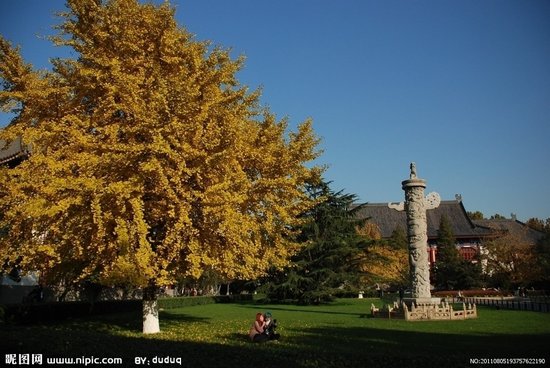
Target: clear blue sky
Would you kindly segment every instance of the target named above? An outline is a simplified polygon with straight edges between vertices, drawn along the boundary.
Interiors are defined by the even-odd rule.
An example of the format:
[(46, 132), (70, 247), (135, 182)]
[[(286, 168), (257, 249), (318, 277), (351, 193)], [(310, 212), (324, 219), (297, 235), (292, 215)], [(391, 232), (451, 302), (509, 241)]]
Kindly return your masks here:
[[(462, 194), (465, 207), (470, 211), (478, 210), (489, 216), (498, 213), (507, 217), (513, 212), (523, 221), (531, 217), (550, 218), (550, 1), (546, 0), (416, 0), (331, 0), (172, 0), (178, 21), (200, 40), (210, 40), (247, 57), (245, 68), (239, 75), (241, 82), (252, 87), (263, 86), (263, 102), (279, 117), (289, 117), (292, 127), (309, 117), (313, 118), (315, 131), (321, 137), (324, 153), (319, 162), (329, 166), (325, 178), (333, 181), (333, 188), (356, 194), (362, 202), (403, 201), (402, 181), (408, 177), (410, 161), (416, 161), (419, 176), (427, 180), (427, 192), (438, 191), (444, 199), (453, 199), (456, 193)], [(0, 0), (0, 34), (22, 47), (23, 56), (39, 68), (49, 68), (49, 57), (68, 54), (53, 47), (41, 36), (54, 34), (51, 26), (59, 22), (53, 13), (64, 9), (64, 0)], [(8, 123), (8, 117), (0, 114), (0, 127)]]

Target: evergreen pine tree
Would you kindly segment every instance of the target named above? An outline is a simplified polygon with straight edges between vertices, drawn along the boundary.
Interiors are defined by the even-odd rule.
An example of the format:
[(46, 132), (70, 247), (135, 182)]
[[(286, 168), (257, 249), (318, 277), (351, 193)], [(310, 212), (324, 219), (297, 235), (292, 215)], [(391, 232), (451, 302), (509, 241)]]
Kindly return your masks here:
[(456, 287), (457, 273), (460, 261), (460, 256), (455, 244), (455, 238), (449, 220), (444, 214), (440, 220), (438, 232), (438, 237), (437, 258), (435, 268), (435, 280), (438, 287), (450, 290), (454, 289)]
[(275, 299), (290, 299), (307, 304), (318, 303), (330, 300), (338, 293), (354, 284), (359, 274), (359, 254), (363, 244), (363, 238), (356, 233), (357, 220), (355, 214), (359, 207), (353, 205), (357, 196), (340, 192), (335, 193), (329, 187), (329, 183), (323, 182), (311, 187), (309, 191), (312, 199), (317, 200), (321, 199), (320, 203), (311, 210), (304, 214), (306, 220), (300, 231), (299, 239), (306, 245), (293, 257), (291, 266), (280, 272), (273, 274), (267, 287), (268, 297)]
[(479, 285), (481, 278), (481, 270), (479, 262), (476, 264), (462, 258), (456, 246), (456, 240), (450, 222), (444, 214), (441, 218), (438, 231), (438, 248), (436, 264), (434, 269), (436, 286), (447, 290), (460, 289), (467, 289)]
[(457, 252), (450, 252), (452, 257), (458, 257), (458, 251), (455, 246), (456, 240), (452, 228), (451, 224), (447, 217), (448, 216), (443, 215), (440, 220), (438, 232), (438, 245), (444, 247), (448, 246)]
[(408, 246), (407, 235), (405, 231), (402, 227), (396, 227), (393, 231), (391, 236), (389, 240), (389, 244), (392, 248), (397, 249), (407, 249)]

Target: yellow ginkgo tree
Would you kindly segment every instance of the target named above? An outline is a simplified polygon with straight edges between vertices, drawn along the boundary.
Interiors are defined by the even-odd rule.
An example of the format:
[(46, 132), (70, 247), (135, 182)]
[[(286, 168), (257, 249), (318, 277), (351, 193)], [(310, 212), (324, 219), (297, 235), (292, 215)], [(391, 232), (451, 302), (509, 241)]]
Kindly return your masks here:
[[(76, 282), (90, 280), (106, 285), (131, 284), (148, 290), (170, 283), (182, 276), (198, 277), (206, 269), (229, 279), (258, 277), (269, 266), (284, 266), (297, 246), (292, 235), (299, 215), (313, 205), (304, 192), (304, 184), (317, 180), (323, 170), (308, 163), (316, 158), (318, 141), (308, 120), (289, 133), (287, 121), (279, 121), (259, 104), (259, 93), (241, 85), (235, 76), (242, 66), (242, 58), (232, 59), (228, 51), (196, 40), (175, 22), (173, 8), (168, 4), (142, 4), (135, 0), (68, 0), (55, 43), (74, 48), (75, 59), (54, 59), (52, 71), (37, 71), (22, 59), (18, 50), (0, 36), (0, 105), (4, 111), (15, 113), (13, 121), (0, 132), (0, 139), (10, 141), (19, 137), (33, 149), (30, 157), (15, 168), (0, 167), (0, 226), (8, 230), (0, 240), (0, 251), (7, 266), (17, 265), (25, 270), (39, 270), (44, 282), (55, 283), (62, 277)], [(144, 333), (159, 332), (154, 293), (144, 292)]]
[(377, 283), (386, 283), (401, 287), (407, 287), (409, 283), (409, 271), (408, 254), (406, 234), (403, 229), (397, 228), (392, 232), (392, 236), (388, 239), (382, 239), (380, 229), (376, 224), (367, 221), (363, 226), (356, 228), (357, 233), (370, 241), (361, 258), (361, 269), (363, 273), (362, 282), (368, 285), (373, 285)]

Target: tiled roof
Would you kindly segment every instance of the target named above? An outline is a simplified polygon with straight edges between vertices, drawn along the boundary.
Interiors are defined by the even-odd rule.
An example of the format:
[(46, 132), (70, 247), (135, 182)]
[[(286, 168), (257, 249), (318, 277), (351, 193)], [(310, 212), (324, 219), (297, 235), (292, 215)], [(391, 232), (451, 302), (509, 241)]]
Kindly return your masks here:
[(0, 140), (0, 165), (4, 164), (17, 159), (27, 156), (29, 153), (29, 147), (23, 144), (22, 139), (19, 137), (14, 140), (8, 145), (5, 141)]
[[(484, 238), (496, 235), (494, 230), (485, 226), (473, 223), (468, 217), (461, 200), (452, 200), (448, 201), (441, 201), (439, 207), (427, 211), (428, 239), (434, 239), (438, 237), (438, 230), (442, 215), (445, 215), (451, 224), (453, 233), (456, 239), (473, 238)], [(365, 219), (369, 218), (369, 221), (376, 224), (379, 228), (383, 238), (390, 237), (394, 230), (399, 226), (406, 232), (406, 213), (388, 207), (387, 203), (378, 203), (376, 204), (367, 204), (358, 212), (358, 216)]]
[(545, 234), (529, 227), (525, 224), (515, 219), (492, 219), (484, 220), (478, 220), (474, 221), (475, 224), (486, 227), (490, 228), (502, 234), (509, 234), (516, 237), (524, 240), (532, 244), (536, 244)]

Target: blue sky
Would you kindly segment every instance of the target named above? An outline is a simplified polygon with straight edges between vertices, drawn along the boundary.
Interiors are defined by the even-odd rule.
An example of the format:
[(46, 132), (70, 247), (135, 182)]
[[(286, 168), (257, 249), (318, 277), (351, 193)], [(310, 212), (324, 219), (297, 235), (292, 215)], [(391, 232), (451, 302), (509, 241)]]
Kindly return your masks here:
[[(215, 44), (232, 49), (233, 55), (245, 55), (248, 59), (238, 79), (253, 88), (263, 87), (262, 101), (280, 118), (289, 117), (292, 128), (311, 116), (324, 153), (318, 163), (329, 165), (325, 177), (333, 182), (334, 189), (356, 194), (361, 202), (403, 201), (402, 181), (408, 177), (409, 163), (415, 160), (419, 177), (427, 180), (427, 192), (436, 191), (445, 199), (454, 199), (454, 194), (461, 194), (467, 211), (482, 211), (487, 216), (498, 213), (507, 217), (513, 212), (523, 221), (533, 217), (550, 219), (550, 1), (544, 0), (415, 0), (331, 0), (172, 0), (178, 22), (201, 40), (210, 40)], [(64, 0), (0, 0), (0, 35), (21, 46), (24, 57), (37, 68), (48, 68), (51, 56), (71, 56), (66, 50), (54, 48), (43, 36), (55, 33), (50, 27), (59, 22), (53, 14), (64, 9)], [(5, 126), (10, 118), (0, 114), (0, 126)]]

